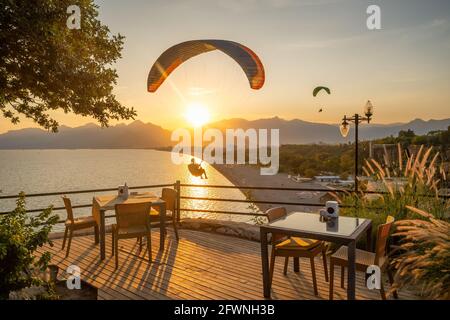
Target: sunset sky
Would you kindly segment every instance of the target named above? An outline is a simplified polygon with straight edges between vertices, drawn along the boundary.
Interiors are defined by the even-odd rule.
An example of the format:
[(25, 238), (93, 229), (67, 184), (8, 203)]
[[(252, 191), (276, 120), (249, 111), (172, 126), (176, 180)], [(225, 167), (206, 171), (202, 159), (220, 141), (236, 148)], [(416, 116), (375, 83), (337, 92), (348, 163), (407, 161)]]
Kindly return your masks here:
[[(374, 123), (406, 122), (415, 118), (438, 119), (450, 117), (450, 0), (388, 0), (384, 1), (338, 0), (207, 0), (136, 1), (104, 0), (98, 2), (101, 20), (114, 33), (120, 33), (126, 37), (122, 58), (116, 65), (119, 77), (114, 93), (123, 104), (137, 108), (138, 120), (155, 123), (169, 129), (185, 126), (186, 105), (197, 102), (208, 107), (212, 121), (234, 117), (252, 119), (277, 116), (288, 119), (296, 118), (316, 122), (338, 123), (344, 114), (360, 113), (369, 98), (375, 106)], [(146, 89), (147, 75), (153, 63), (164, 50), (177, 43), (193, 39), (226, 39), (242, 43), (256, 52), (265, 66), (266, 82), (262, 90), (251, 90), (244, 73), (232, 59), (220, 52), (207, 53), (194, 58), (177, 69), (170, 77), (171, 83), (165, 82), (156, 93), (148, 93)], [(366, 26), (366, 9), (369, 4), (378, 4), (381, 8), (382, 30), (368, 30)], [(94, 121), (92, 119), (58, 113), (54, 116), (64, 125), (75, 126)], [(35, 126), (30, 120), (23, 120), (17, 127), (0, 118), (0, 132), (18, 128)], [(333, 93), (329, 96), (322, 92), (315, 98), (311, 97), (313, 88), (320, 85), (328, 86)]]

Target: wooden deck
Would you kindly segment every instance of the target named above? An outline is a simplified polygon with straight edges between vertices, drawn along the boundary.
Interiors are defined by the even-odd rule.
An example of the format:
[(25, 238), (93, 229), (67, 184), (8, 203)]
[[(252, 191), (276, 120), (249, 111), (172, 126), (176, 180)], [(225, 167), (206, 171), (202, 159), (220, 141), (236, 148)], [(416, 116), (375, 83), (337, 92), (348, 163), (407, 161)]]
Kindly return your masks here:
[[(39, 252), (50, 251), (53, 255), (52, 262), (64, 270), (70, 265), (78, 265), (81, 269), (82, 279), (98, 288), (98, 299), (263, 299), (260, 248), (259, 243), (231, 237), (189, 230), (180, 230), (180, 242), (175, 240), (172, 230), (169, 229), (164, 252), (159, 252), (159, 232), (152, 232), (153, 254), (154, 263), (148, 263), (145, 249), (140, 253), (135, 239), (119, 240), (119, 268), (115, 270), (114, 259), (111, 255), (111, 237), (107, 234), (107, 257), (103, 262), (99, 261), (99, 247), (94, 245), (94, 236), (81, 236), (73, 238), (70, 256), (65, 259), (65, 251), (61, 250), (62, 239), (54, 240), (54, 247), (39, 248)], [(319, 296), (314, 296), (310, 268), (308, 259), (301, 259), (300, 273), (294, 273), (291, 262), (287, 276), (282, 273), (284, 258), (278, 258), (273, 281), (272, 292), (272, 299), (328, 299), (328, 284), (325, 280), (321, 258), (316, 258), (316, 269), (318, 280)], [(381, 299), (378, 290), (368, 290), (364, 285), (363, 273), (357, 273), (357, 299)], [(346, 290), (340, 287), (340, 268), (335, 273), (335, 299), (346, 299)], [(417, 299), (411, 292), (401, 291), (399, 294), (401, 299)]]

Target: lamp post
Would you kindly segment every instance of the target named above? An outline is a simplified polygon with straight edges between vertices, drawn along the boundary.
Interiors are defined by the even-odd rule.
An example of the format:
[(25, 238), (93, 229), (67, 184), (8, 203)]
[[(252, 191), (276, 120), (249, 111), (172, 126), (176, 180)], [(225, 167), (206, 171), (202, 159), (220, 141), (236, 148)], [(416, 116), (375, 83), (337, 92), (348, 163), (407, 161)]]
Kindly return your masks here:
[(365, 121), (368, 123), (370, 123), (373, 112), (373, 106), (369, 99), (365, 106), (364, 112), (365, 116), (361, 116), (356, 113), (353, 117), (348, 117), (345, 115), (340, 126), (340, 130), (341, 134), (344, 138), (348, 136), (349, 130), (349, 123), (351, 122), (355, 123), (355, 166), (354, 175), (355, 191), (358, 191), (358, 151), (358, 130), (359, 124)]

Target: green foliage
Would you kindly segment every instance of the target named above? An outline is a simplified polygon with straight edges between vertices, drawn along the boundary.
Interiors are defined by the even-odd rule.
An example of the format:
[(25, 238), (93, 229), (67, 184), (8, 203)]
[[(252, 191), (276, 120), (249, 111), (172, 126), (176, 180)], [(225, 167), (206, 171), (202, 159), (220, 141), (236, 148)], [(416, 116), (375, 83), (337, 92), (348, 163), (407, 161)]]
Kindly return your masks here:
[(431, 131), (424, 135), (417, 135), (411, 130), (404, 131), (400, 131), (397, 137), (390, 136), (382, 139), (375, 140), (374, 143), (385, 144), (400, 144), (403, 148), (407, 147), (411, 145), (420, 145), (433, 146), (440, 150), (441, 154), (442, 153), (448, 150), (450, 145), (450, 126), (445, 130)]
[[(311, 177), (325, 173), (341, 174), (347, 176), (353, 173), (354, 161), (354, 144), (326, 145), (315, 144), (313, 145), (282, 145), (280, 148), (280, 172), (284, 172), (294, 174), (299, 174), (306, 177)], [(368, 155), (367, 143), (360, 143), (361, 154), (364, 156)]]
[[(354, 175), (354, 144), (327, 145), (317, 144), (309, 145), (282, 145), (280, 148), (280, 172), (284, 172), (292, 174), (299, 174), (306, 177), (311, 177), (326, 173), (331, 173), (345, 178)], [(415, 135), (412, 130), (400, 131), (398, 137), (391, 136), (386, 138), (373, 140), (372, 144), (400, 144), (401, 148), (406, 148), (412, 145), (418, 145), (433, 146), (440, 152), (440, 156), (442, 160), (448, 159), (448, 152), (450, 144), (450, 127), (445, 131), (432, 131), (425, 135), (419, 136)], [(359, 155), (361, 159), (367, 159), (369, 156), (369, 141), (359, 141)], [(396, 163), (391, 164), (396, 166)]]
[(47, 267), (50, 257), (48, 252), (44, 254), (38, 259), (33, 255), (37, 248), (42, 246), (47, 243), (51, 243), (48, 236), (53, 226), (58, 220), (58, 215), (52, 215), (52, 206), (37, 215), (31, 216), (26, 213), (25, 202), (25, 196), (22, 192), (17, 201), (17, 207), (12, 213), (0, 216), (0, 299), (7, 299), (10, 292), (26, 288), (32, 285), (39, 285), (43, 283), (35, 274), (40, 271), (44, 271)]
[[(98, 7), (90, 0), (62, 0), (58, 1), (48, 0), (36, 1), (14, 0), (0, 0), (0, 85), (0, 113), (14, 123), (19, 123), (19, 114), (32, 119), (41, 126), (56, 132), (58, 128), (58, 122), (52, 118), (49, 112), (58, 110), (83, 116), (93, 117), (103, 126), (107, 126), (110, 119), (132, 119), (136, 114), (135, 110), (121, 105), (112, 93), (113, 87), (116, 83), (117, 73), (111, 66), (121, 55), (124, 37), (120, 35), (111, 35), (107, 26), (101, 24), (98, 18)], [(68, 6), (76, 4), (81, 8), (81, 29), (70, 29), (66, 26)]]

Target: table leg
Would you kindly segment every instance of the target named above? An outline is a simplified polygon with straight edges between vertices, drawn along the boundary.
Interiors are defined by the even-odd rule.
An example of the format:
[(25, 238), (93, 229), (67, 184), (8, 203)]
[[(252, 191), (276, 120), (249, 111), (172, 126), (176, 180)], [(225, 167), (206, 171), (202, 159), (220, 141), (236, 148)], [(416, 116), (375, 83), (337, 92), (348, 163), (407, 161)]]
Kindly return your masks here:
[(262, 263), (263, 283), (263, 293), (265, 298), (270, 298), (270, 292), (269, 271), (269, 266), (268, 247), (267, 243), (268, 241), (267, 236), (267, 232), (263, 230), (260, 230), (260, 234), (261, 254)]
[(160, 247), (160, 251), (163, 251), (164, 249), (165, 242), (166, 228), (166, 207), (165, 203), (164, 203), (160, 205)]
[(105, 236), (106, 232), (105, 223), (105, 210), (100, 210), (100, 259), (103, 260), (105, 259), (105, 250), (106, 252), (105, 246), (106, 248), (105, 241)]
[(350, 300), (355, 300), (355, 294), (356, 278), (355, 271), (356, 263), (355, 259), (356, 251), (356, 241), (353, 241), (348, 244), (348, 274), (347, 295), (347, 299)]
[(300, 272), (300, 261), (298, 257), (294, 257), (293, 259), (294, 263), (294, 272)]
[(371, 223), (367, 230), (366, 239), (366, 250), (372, 252), (372, 225)]

